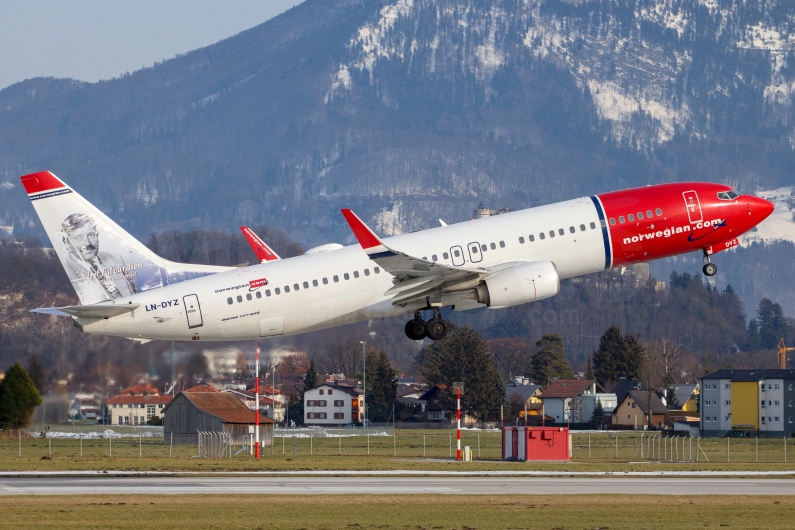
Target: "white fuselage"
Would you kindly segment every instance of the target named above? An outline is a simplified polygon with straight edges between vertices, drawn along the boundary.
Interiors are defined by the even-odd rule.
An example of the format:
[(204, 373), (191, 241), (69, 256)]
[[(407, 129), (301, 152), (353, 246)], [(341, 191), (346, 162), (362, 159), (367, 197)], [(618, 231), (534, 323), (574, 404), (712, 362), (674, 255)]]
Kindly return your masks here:
[[(394, 307), (385, 292), (392, 287), (392, 276), (372, 261), (358, 244), (325, 253), (306, 255), (260, 264), (203, 277), (132, 295), (116, 302), (140, 304), (133, 313), (102, 320), (76, 319), (85, 332), (144, 339), (220, 341), (251, 340), (266, 336), (292, 335), (354, 322), (411, 313), (425, 306), (422, 302)], [(604, 270), (606, 265), (604, 236), (593, 200), (588, 197), (388, 238), (383, 242), (393, 249), (409, 255), (463, 268), (485, 268), (509, 262), (552, 261), (563, 279)], [(469, 250), (473, 243), (487, 246), (487, 251), (474, 253)], [(443, 305), (455, 305), (455, 299), (446, 298)]]

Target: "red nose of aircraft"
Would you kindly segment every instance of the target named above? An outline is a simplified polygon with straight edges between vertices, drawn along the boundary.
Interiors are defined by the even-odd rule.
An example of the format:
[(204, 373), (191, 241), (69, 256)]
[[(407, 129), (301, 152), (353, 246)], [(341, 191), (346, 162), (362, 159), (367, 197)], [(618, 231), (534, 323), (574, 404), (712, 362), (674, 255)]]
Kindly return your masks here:
[(760, 197), (748, 195), (745, 200), (748, 211), (748, 215), (751, 216), (755, 224), (758, 224), (771, 215), (774, 210), (774, 204), (767, 200)]

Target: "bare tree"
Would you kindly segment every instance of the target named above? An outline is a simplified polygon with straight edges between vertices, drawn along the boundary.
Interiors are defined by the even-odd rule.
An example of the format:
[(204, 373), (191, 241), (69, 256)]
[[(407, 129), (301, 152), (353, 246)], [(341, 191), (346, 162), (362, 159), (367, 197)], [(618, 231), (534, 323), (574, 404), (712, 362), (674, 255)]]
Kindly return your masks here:
[(319, 360), (320, 367), (328, 373), (341, 373), (348, 377), (354, 377), (361, 369), (363, 360), (362, 357), (362, 347), (358, 340), (351, 338), (339, 339), (327, 344), (323, 355)]
[(660, 351), (657, 347), (658, 345), (653, 344), (651, 345), (644, 345), (639, 373), (639, 379), (646, 394), (647, 400), (647, 426), (651, 427), (652, 423), (652, 395), (662, 387), (665, 381), (666, 375), (665, 368)]
[(653, 343), (653, 347), (657, 352), (664, 371), (665, 375), (669, 377), (674, 381), (678, 382), (680, 381), (682, 353), (679, 343), (663, 335)]
[(515, 338), (506, 338), (504, 339), (496, 339), (488, 341), (488, 346), (492, 353), (492, 358), (497, 368), (500, 372), (505, 380), (509, 380), (516, 376), (522, 376), (527, 375), (530, 371), (531, 350), (523, 339)]

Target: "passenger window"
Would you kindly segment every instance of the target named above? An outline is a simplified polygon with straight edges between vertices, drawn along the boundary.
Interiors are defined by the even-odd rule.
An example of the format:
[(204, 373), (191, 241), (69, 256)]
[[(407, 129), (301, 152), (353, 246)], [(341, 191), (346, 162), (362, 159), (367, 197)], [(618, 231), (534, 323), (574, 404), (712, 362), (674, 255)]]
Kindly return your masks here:
[(308, 282), (304, 281), (303, 283), (303, 287), (306, 289), (310, 287), (309, 286)]
[(460, 256), (460, 252), (458, 250), (454, 250), (453, 253), (455, 257), (459, 257)]
[(427, 261), (427, 256), (423, 256), (421, 259), (424, 261)]
[(275, 294), (277, 295), (281, 294), (280, 288), (276, 287), (278, 288), (275, 288)]
[(432, 261), (434, 262), (438, 261), (438, 256), (434, 254), (433, 256), (432, 254)]
[(658, 208), (655, 211), (656, 215), (658, 216), (662, 216), (662, 210)]
[(233, 300), (230, 296), (227, 300), (228, 304), (233, 304)]
[(524, 237), (519, 236), (521, 237), (519, 237), (519, 243), (524, 245), (525, 241)]
[(343, 276), (345, 280), (349, 280), (350, 278), (350, 277), (349, 273), (344, 273), (344, 275)]
[(555, 233), (554, 230), (549, 231), (549, 234), (551, 238), (554, 238), (555, 237)]
[(471, 252), (474, 254), (478, 254), (478, 250), (479, 251), (477, 246), (473, 246), (471, 249)]
[(633, 214), (628, 214), (628, 220), (629, 222), (633, 222), (634, 220), (634, 218)]
[(374, 270), (375, 274), (379, 274), (380, 272), (380, 268), (378, 267), (374, 267)]
[(359, 273), (358, 271), (354, 271), (353, 275), (354, 277), (355, 278), (359, 278)]
[(247, 301), (251, 301), (252, 300), (252, 296), (251, 293), (248, 293), (247, 295), (246, 293), (246, 297)]
[(528, 238), (530, 242), (534, 242), (535, 238), (532, 234), (528, 236)]
[(297, 283), (295, 284), (294, 285), (294, 290), (297, 291), (299, 290), (299, 284)]
[(644, 218), (643, 214), (642, 212), (638, 212), (637, 215), (638, 220), (643, 220)]
[(486, 250), (487, 252), (487, 248), (488, 248), (486, 244), (482, 244), (481, 247), (481, 251), (485, 252)]
[(610, 218), (610, 220), (609, 221), (611, 226), (615, 226), (616, 224), (615, 218)]
[(562, 228), (558, 230), (559, 235), (563, 236), (565, 233), (564, 228), (563, 230)]
[(326, 277), (325, 276), (322, 280), (322, 283), (325, 285), (329, 284), (328, 283), (328, 281)]
[(261, 291), (257, 291), (256, 293), (256, 297), (257, 299), (261, 299), (262, 298), (262, 294)]
[(593, 229), (597, 228), (596, 227), (596, 224), (593, 222), (590, 223), (590, 228)]
[(290, 287), (288, 286), (284, 286), (284, 291), (285, 293), (289, 293), (290, 291)]
[(443, 253), (443, 257), (445, 260), (449, 259), (449, 254), (446, 252)]
[(318, 282), (317, 280), (313, 280), (312, 283), (313, 287), (318, 287)]
[(364, 275), (369, 277), (370, 273), (369, 269), (364, 269)]
[(334, 275), (333, 278), (334, 283), (339, 282), (339, 278), (338, 275)]
[(242, 296), (240, 295), (239, 294), (236, 298), (238, 303), (242, 302)]
[(646, 214), (647, 218), (651, 218), (653, 215), (651, 210), (647, 210), (649, 211), (646, 211)]
[(622, 224), (626, 221), (625, 220), (624, 216), (619, 216), (619, 218), (618, 219), (620, 224)]
[(545, 239), (545, 235), (542, 231), (539, 235), (540, 239), (543, 240)]
[(574, 226), (570, 226), (570, 233), (575, 233), (576, 231), (575, 227)]
[(490, 247), (492, 250), (496, 249), (496, 247), (495, 243), (491, 242), (493, 243), (490, 243)]
[(505, 244), (504, 241), (500, 241), (499, 244), (499, 245), (501, 248), (505, 248)]
[(270, 297), (271, 296), (271, 292), (269, 289), (265, 291), (266, 297)]
[(587, 230), (586, 229), (585, 225), (583, 224), (580, 225), (580, 230), (583, 231)]

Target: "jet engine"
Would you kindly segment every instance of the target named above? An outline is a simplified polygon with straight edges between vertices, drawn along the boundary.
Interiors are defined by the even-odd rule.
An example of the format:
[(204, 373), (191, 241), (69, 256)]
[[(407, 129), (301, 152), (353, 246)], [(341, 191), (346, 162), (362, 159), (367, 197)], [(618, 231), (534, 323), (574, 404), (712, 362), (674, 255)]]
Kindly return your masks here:
[(484, 304), (491, 308), (502, 308), (537, 301), (557, 295), (560, 290), (560, 279), (555, 264), (549, 261), (541, 261), (522, 264), (500, 271), (486, 278), (475, 288), (474, 297), (479, 303)]

